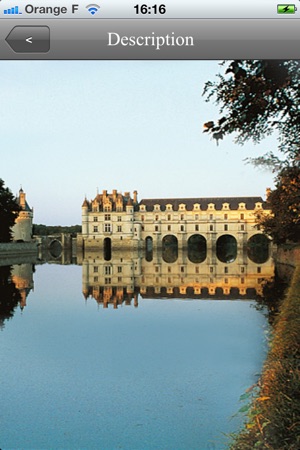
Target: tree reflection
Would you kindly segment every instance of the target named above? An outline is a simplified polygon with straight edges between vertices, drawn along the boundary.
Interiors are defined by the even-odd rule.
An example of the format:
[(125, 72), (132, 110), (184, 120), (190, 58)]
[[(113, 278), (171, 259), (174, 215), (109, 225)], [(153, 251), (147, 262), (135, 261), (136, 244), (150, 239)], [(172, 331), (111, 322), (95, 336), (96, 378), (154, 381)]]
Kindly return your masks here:
[(9, 319), (14, 316), (14, 311), (21, 299), (20, 293), (15, 284), (11, 279), (12, 271), (12, 266), (5, 266), (0, 268), (0, 328), (3, 328), (5, 320)]

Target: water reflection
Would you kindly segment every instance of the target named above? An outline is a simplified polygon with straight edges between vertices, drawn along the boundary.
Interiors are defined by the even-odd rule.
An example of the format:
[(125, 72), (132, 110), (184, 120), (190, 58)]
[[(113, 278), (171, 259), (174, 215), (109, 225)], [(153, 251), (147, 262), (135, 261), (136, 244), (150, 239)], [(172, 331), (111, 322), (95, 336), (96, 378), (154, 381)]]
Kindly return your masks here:
[(232, 257), (224, 263), (213, 254), (202, 262), (204, 249), (200, 242), (199, 248), (174, 251), (174, 246), (170, 244), (161, 250), (151, 250), (151, 258), (149, 258), (149, 250), (145, 250), (145, 255), (141, 255), (137, 252), (112, 252), (112, 257), (109, 262), (93, 252), (86, 253), (79, 262), (82, 266), (82, 288), (85, 299), (92, 297), (100, 304), (107, 308), (110, 303), (115, 308), (124, 303), (128, 305), (133, 303), (137, 308), (139, 295), (143, 298), (202, 298), (221, 299), (254, 298), (262, 295), (263, 287), (266, 281), (272, 279), (274, 272), (274, 266), (271, 258), (262, 263), (256, 263), (248, 257), (247, 250), (237, 253), (233, 261), (233, 250), (236, 245), (229, 240), (229, 244), (225, 245), (225, 253)]
[(13, 266), (4, 266), (0, 267), (0, 328), (3, 328), (5, 321), (13, 317), (15, 310), (18, 304), (22, 310), (26, 305), (26, 300), (29, 293), (33, 287), (33, 264), (20, 264)]

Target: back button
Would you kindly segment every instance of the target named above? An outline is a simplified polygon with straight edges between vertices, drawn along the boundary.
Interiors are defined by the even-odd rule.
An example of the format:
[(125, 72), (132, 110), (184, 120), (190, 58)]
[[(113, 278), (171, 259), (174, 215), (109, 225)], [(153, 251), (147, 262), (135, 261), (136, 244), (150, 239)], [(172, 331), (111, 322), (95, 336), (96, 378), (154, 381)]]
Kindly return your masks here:
[(15, 26), (8, 35), (5, 40), (14, 51), (18, 53), (47, 53), (50, 49), (50, 29), (46, 26)]

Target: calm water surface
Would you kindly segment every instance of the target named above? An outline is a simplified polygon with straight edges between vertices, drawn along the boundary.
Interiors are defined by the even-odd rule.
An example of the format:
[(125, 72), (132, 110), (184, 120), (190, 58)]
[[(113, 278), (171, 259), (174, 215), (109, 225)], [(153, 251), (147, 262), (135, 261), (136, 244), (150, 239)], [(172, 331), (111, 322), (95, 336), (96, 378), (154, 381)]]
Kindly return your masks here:
[(53, 448), (143, 449), (225, 449), (227, 440), (224, 434), (236, 431), (243, 421), (243, 417), (232, 417), (242, 405), (239, 401), (240, 395), (256, 381), (265, 355), (265, 338), (266, 320), (263, 314), (254, 308), (254, 301), (244, 300), (140, 299), (137, 309), (133, 304), (113, 309), (112, 304), (105, 310), (92, 298), (85, 300), (82, 294), (81, 266), (42, 265), (37, 267), (34, 276), (34, 290), (29, 293), (26, 307), (16, 309), (13, 317), (5, 322), (0, 334), (1, 368), (1, 449), (16, 448)]

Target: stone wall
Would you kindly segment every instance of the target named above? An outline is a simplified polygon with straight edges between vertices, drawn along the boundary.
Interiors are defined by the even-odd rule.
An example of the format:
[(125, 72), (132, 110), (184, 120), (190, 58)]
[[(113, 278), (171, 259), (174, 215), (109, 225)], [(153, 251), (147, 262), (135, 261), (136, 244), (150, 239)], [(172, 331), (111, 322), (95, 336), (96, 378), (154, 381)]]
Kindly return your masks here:
[(37, 254), (37, 243), (35, 242), (18, 243), (14, 242), (9, 242), (11, 243), (0, 243), (0, 259), (13, 256), (18, 256), (32, 254)]
[(300, 264), (300, 244), (283, 244), (278, 246), (277, 250), (274, 256), (277, 271), (280, 278), (287, 281), (290, 281), (296, 267), (296, 266)]

